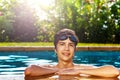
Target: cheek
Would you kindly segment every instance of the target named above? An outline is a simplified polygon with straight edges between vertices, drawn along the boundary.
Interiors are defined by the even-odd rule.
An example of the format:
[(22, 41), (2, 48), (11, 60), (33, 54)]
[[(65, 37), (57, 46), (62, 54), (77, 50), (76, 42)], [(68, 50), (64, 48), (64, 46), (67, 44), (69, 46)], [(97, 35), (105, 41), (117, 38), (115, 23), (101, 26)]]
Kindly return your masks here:
[(63, 46), (58, 46), (57, 49), (57, 51), (61, 51), (65, 49), (64, 48)]
[(70, 48), (71, 55), (74, 56), (75, 51), (76, 50), (72, 48), (71, 50)]
[(57, 47), (55, 51), (58, 56), (61, 52), (62, 50), (62, 48), (61, 47)]
[(74, 51), (71, 51), (71, 55), (74, 56)]
[(70, 51), (73, 52), (75, 52), (75, 48), (74, 47), (70, 47)]

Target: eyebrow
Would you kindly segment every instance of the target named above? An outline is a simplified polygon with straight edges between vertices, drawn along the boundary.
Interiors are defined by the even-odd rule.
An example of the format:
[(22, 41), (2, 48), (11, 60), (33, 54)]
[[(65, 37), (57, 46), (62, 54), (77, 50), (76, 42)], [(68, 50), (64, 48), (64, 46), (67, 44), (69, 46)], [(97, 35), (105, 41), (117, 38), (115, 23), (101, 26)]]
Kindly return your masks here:
[[(57, 42), (60, 43), (65, 43), (67, 42), (61, 41)], [(74, 42), (69, 42), (69, 44), (74, 44)]]

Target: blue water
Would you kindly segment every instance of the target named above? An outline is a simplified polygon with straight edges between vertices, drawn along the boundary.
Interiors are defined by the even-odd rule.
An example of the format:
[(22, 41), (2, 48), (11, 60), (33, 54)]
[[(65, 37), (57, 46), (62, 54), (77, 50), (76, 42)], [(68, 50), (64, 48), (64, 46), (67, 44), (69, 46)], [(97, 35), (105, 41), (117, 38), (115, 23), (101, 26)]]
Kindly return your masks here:
[[(55, 64), (57, 63), (57, 57), (54, 52), (55, 51), (35, 51), (31, 52), (25, 51), (27, 52), (23, 51), (24, 52), (20, 51), (16, 51), (12, 52), (11, 50), (11, 52), (3, 51), (4, 52), (0, 52), (0, 75), (15, 75), (22, 74), (24, 73), (24, 69), (28, 66), (33, 64), (38, 65)], [(88, 64), (97, 66), (108, 65), (113, 65), (118, 68), (120, 69), (120, 51), (77, 51), (75, 54), (74, 60), (73, 58), (74, 63), (80, 64), (80, 63), (84, 64)]]

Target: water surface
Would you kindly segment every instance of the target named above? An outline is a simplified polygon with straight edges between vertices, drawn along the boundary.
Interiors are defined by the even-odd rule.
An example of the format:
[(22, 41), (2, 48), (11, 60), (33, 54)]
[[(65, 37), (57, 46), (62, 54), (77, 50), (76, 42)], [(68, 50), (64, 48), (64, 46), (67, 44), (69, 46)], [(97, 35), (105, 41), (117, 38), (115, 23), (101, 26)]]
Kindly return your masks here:
[[(23, 74), (25, 68), (30, 65), (34, 64), (38, 65), (55, 64), (57, 64), (57, 56), (54, 51), (2, 51), (4, 52), (0, 52), (0, 75), (19, 75)], [(78, 51), (75, 53), (74, 60), (73, 58), (74, 63), (79, 64), (88, 64), (97, 66), (108, 65), (113, 65), (118, 68), (120, 68), (120, 51)]]

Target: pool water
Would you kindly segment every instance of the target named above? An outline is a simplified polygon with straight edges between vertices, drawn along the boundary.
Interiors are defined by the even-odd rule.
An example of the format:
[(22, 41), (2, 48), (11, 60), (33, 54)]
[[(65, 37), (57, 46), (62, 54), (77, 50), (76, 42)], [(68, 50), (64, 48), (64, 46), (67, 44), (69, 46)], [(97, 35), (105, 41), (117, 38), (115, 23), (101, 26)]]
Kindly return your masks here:
[[(54, 51), (29, 51), (31, 52), (27, 51), (12, 51), (8, 52), (6, 51), (2, 51), (4, 52), (0, 52), (0, 75), (20, 75), (24, 73), (24, 69), (28, 66), (33, 64), (38, 65), (55, 64), (57, 64), (57, 57)], [(75, 53), (74, 60), (73, 58), (74, 63), (79, 64), (88, 64), (97, 66), (108, 65), (113, 65), (118, 68), (120, 69), (120, 51), (78, 51)]]

